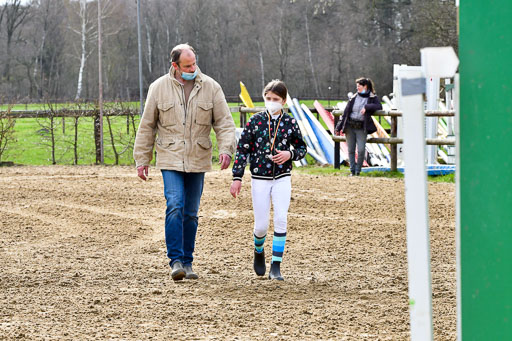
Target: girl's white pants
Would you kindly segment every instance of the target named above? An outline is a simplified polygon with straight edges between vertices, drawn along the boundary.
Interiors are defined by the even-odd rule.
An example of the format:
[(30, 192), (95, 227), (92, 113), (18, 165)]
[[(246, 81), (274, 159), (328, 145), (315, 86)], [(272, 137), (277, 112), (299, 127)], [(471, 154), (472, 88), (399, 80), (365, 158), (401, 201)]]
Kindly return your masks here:
[(274, 232), (281, 233), (286, 233), (287, 229), (287, 217), (291, 196), (291, 176), (287, 176), (273, 180), (268, 180), (252, 179), (251, 185), (252, 199), (254, 215), (254, 234), (258, 237), (262, 237), (266, 235), (269, 225), (271, 202), (272, 202), (274, 214), (273, 218), (274, 224)]

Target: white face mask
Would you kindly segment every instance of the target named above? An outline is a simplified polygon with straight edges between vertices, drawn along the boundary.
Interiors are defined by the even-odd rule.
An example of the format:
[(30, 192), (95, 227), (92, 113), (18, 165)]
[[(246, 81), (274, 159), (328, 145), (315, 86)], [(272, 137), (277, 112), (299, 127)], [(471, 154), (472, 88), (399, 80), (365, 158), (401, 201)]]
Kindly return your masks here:
[(271, 101), (265, 101), (265, 107), (271, 115), (279, 111), (283, 108), (283, 104), (279, 102)]

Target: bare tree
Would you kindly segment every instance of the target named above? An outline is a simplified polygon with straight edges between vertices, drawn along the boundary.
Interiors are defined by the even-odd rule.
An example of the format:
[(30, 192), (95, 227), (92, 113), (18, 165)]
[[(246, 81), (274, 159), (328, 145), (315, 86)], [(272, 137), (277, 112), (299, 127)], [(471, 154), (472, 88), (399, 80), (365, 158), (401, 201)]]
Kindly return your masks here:
[(152, 64), (153, 66), (152, 59), (153, 58), (152, 51), (153, 53), (152, 33), (147, 21), (145, 21), (146, 37), (147, 48), (146, 53), (146, 61), (148, 68), (149, 74), (153, 74), (153, 69)]
[[(56, 34), (59, 30), (59, 26), (62, 21), (58, 19), (62, 16), (63, 10), (62, 1), (48, 0), (41, 0), (38, 7), (33, 8), (34, 16), (34, 24), (32, 37), (33, 44), (36, 48), (34, 55), (29, 57), (31, 59), (21, 63), (27, 66), (27, 77), (34, 85), (40, 98), (46, 95), (44, 92), (44, 88), (46, 60), (49, 51), (59, 45), (53, 43), (58, 40), (58, 35)], [(52, 41), (51, 47), (46, 46), (48, 40)]]
[(14, 128), (16, 123), (16, 119), (8, 116), (10, 113), (13, 105), (9, 105), (6, 111), (7, 116), (2, 116), (0, 112), (0, 163), (1, 165), (2, 158), (7, 147), (9, 143), (16, 141), (14, 134)]
[(14, 35), (16, 31), (24, 22), (27, 18), (30, 12), (29, 13), (30, 6), (22, 4), (21, 0), (10, 0), (5, 6), (2, 12), (2, 16), (5, 10), (6, 20), (6, 31), (7, 35), (6, 52), (7, 56), (4, 67), (3, 76), (8, 82), (10, 79), (10, 71), (11, 63), (10, 65), (12, 51), (11, 51)]
[[(418, 65), (419, 61), (419, 48), (429, 45), (452, 45), (457, 50), (456, 8), (452, 0), (248, 0), (238, 1), (212, 0), (143, 0), (144, 83), (146, 87), (169, 68), (169, 51), (176, 43), (189, 42), (198, 50), (198, 62), (202, 71), (218, 80), (228, 97), (238, 94), (238, 81), (242, 80), (250, 90), (261, 89), (270, 78), (285, 79), (290, 90), (295, 96), (324, 97), (329, 85), (333, 87), (333, 94), (343, 95), (353, 88), (353, 78), (362, 75), (373, 77), (381, 92), (392, 91), (392, 64)], [(8, 0), (0, 9), (0, 93), (33, 99), (50, 98), (70, 99), (89, 97), (96, 98), (98, 60), (88, 56), (96, 51), (96, 22), (92, 15), (96, 13), (97, 0), (32, 0), (29, 7), (24, 0)], [(105, 48), (102, 53), (104, 65), (104, 92), (107, 99), (131, 98), (138, 88), (137, 78), (133, 71), (137, 69), (137, 41), (135, 1), (117, 0), (102, 0)]]
[(278, 24), (277, 35), (273, 34), (271, 36), (277, 49), (278, 55), (279, 69), (280, 79), (284, 81), (286, 80), (287, 67), (289, 60), (289, 56), (291, 45), (291, 39), (292, 33), (288, 18), (290, 11), (287, 5), (291, 2), (288, 0), (281, 0), (278, 10), (278, 17), (274, 19)]
[(83, 85), (83, 75), (87, 59), (91, 55), (92, 51), (88, 50), (88, 44), (94, 38), (90, 36), (92, 35), (94, 28), (94, 20), (89, 16), (88, 9), (88, 5), (87, 0), (79, 0), (79, 6), (78, 15), (80, 23), (80, 29), (78, 30), (71, 27), (71, 31), (79, 35), (80, 39), (80, 51), (79, 55), (80, 63), (78, 74), (77, 84), (77, 88), (75, 96), (75, 101), (82, 97), (81, 96)]
[[(309, 17), (308, 13), (309, 11), (309, 7), (307, 4), (304, 13), (305, 27), (307, 44), (310, 70), (311, 70), (312, 78), (315, 89), (315, 93), (317, 97), (321, 94), (320, 93), (317, 79), (314, 65), (312, 55), (312, 51), (310, 38)], [(308, 0), (308, 4), (309, 4), (309, 0)]]
[[(120, 114), (125, 114), (129, 109), (123, 107), (122, 103), (119, 102), (113, 107), (108, 110), (110, 114), (106, 116), (111, 146), (114, 154), (115, 165), (119, 165), (120, 156), (126, 152), (131, 150), (135, 138), (135, 134), (135, 130), (132, 130), (134, 134), (131, 134), (128, 130), (126, 134), (119, 130), (116, 133), (113, 128), (115, 119), (122, 118), (122, 116), (112, 115), (112, 113), (117, 112)], [(121, 150), (118, 149), (118, 146), (121, 146)]]
[(260, 67), (261, 89), (263, 89), (265, 85), (265, 74), (264, 53), (260, 31), (263, 25), (264, 29), (264, 25), (260, 19), (261, 14), (261, 1), (245, 0), (244, 3), (245, 6), (250, 18), (250, 24), (253, 30), (251, 35), (254, 36), (254, 40), (256, 44), (256, 49)]
[(42, 139), (41, 144), (46, 146), (50, 149), (51, 157), (51, 164), (53, 165), (57, 164), (56, 157), (57, 139), (56, 134), (58, 127), (59, 123), (56, 119), (57, 110), (57, 106), (53, 103), (51, 101), (47, 101), (47, 105), (49, 113), (48, 118), (38, 119), (37, 121), (40, 127), (38, 132)]
[(3, 6), (2, 7), (2, 8), (0, 12), (0, 33), (1, 31), (1, 27), (5, 12), (7, 9), (7, 5)]
[[(79, 43), (79, 47), (75, 47), (75, 52), (72, 56), (79, 61), (77, 76), (76, 89), (74, 96), (75, 100), (81, 99), (84, 88), (84, 76), (89, 58), (94, 51), (95, 43), (97, 40), (97, 18), (95, 14), (97, 10), (97, 3), (92, 3), (87, 0), (70, 1), (70, 19), (68, 23), (68, 30), (74, 34), (71, 40), (72, 44)], [(104, 37), (115, 35), (119, 32), (122, 26), (108, 25), (109, 21), (116, 11), (118, 6), (113, 0), (101, 1), (101, 20), (107, 24), (102, 33)], [(74, 39), (77, 35), (79, 39)]]

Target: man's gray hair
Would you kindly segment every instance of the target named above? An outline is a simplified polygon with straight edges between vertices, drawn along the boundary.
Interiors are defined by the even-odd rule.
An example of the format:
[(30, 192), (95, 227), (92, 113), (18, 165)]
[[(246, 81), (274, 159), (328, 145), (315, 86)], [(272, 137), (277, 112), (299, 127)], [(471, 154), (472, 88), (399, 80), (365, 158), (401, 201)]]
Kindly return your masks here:
[(196, 56), (196, 53), (193, 47), (187, 43), (183, 43), (178, 45), (173, 48), (170, 54), (171, 59), (171, 63), (172, 62), (178, 63), (180, 59), (181, 53), (185, 50), (191, 50)]

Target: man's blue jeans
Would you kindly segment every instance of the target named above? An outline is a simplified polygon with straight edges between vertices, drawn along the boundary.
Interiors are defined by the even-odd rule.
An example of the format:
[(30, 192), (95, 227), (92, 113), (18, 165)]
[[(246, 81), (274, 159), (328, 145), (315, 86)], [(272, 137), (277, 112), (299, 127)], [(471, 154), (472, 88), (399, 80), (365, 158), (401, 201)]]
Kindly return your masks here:
[(191, 264), (193, 260), (193, 254), (195, 246), (195, 241), (198, 223), (198, 212), (203, 189), (204, 177), (204, 173), (189, 173), (167, 170), (162, 170), (164, 186), (164, 194), (167, 201), (167, 205), (165, 223), (165, 237), (167, 249), (167, 255), (170, 260), (170, 265), (179, 260), (185, 265)]

